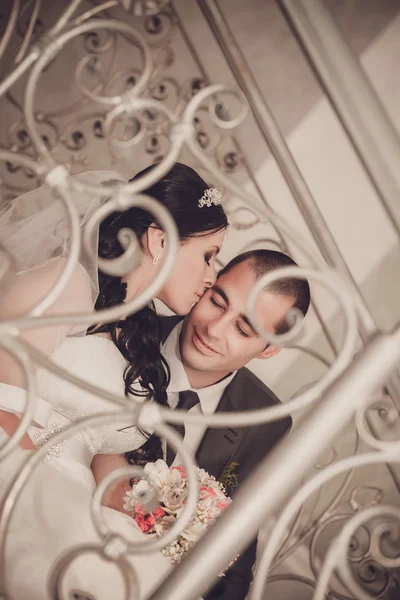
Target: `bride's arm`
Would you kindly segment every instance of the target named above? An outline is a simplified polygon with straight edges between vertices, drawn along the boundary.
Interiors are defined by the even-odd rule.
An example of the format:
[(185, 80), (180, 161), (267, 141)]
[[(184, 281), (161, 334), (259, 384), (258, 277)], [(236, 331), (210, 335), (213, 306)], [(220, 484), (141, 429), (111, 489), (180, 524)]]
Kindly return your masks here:
[[(126, 467), (128, 464), (123, 454), (116, 454), (110, 455), (98, 454), (94, 456), (91, 466), (91, 468), (97, 487), (101, 482), (105, 476), (121, 467)], [(124, 505), (124, 496), (131, 488), (129, 480), (121, 480), (111, 485), (108, 489), (103, 500), (102, 504), (107, 507), (124, 513), (132, 517), (123, 507)]]
[[(0, 322), (26, 315), (33, 308), (51, 291), (61, 275), (66, 263), (66, 259), (61, 258), (50, 262), (41, 267), (28, 271), (17, 276), (9, 288), (0, 296)], [(56, 301), (44, 314), (48, 315), (83, 312), (91, 312), (93, 308), (90, 279), (82, 265), (78, 263), (65, 289)], [(20, 338), (48, 356), (52, 354), (67, 335), (71, 333), (74, 328), (69, 325), (61, 325), (52, 327), (21, 330)], [(0, 382), (23, 387), (25, 383), (23, 373), (16, 360), (5, 351), (0, 349)]]
[[(20, 421), (19, 417), (15, 414), (0, 409), (0, 426), (10, 438), (16, 431)], [(19, 446), (20, 444), (21, 449), (34, 449), (35, 447), (28, 434), (25, 434), (21, 440)]]

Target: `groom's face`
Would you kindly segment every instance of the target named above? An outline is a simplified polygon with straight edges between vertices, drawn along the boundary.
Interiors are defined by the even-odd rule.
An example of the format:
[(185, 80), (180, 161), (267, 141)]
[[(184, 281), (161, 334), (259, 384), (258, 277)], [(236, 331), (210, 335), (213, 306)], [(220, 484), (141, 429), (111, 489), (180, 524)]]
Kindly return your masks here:
[[(215, 381), (230, 372), (241, 368), (254, 358), (268, 358), (280, 351), (277, 346), (271, 345), (266, 348), (266, 343), (253, 329), (246, 314), (248, 298), (251, 290), (255, 283), (254, 274), (250, 262), (242, 262), (217, 279), (212, 288), (208, 290), (186, 318), (184, 322), (180, 343), (182, 361), (190, 380), (191, 373), (215, 373)], [(257, 315), (265, 330), (274, 334), (277, 327), (293, 304), (293, 299), (263, 291), (259, 296), (256, 306)]]

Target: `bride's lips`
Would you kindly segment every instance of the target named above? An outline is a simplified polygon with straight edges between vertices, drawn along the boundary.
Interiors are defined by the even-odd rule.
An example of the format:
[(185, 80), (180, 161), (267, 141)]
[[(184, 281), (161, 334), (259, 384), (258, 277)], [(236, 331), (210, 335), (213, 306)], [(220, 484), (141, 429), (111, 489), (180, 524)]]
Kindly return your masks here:
[(192, 334), (193, 343), (198, 350), (203, 354), (209, 356), (214, 356), (220, 354), (220, 353), (215, 350), (204, 341), (203, 340), (195, 329), (193, 329), (193, 336)]

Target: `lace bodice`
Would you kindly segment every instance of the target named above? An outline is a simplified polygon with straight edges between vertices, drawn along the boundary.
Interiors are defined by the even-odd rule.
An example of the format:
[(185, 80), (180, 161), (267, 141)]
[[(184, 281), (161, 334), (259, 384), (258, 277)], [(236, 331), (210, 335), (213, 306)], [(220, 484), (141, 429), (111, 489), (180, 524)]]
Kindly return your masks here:
[[(83, 337), (67, 337), (58, 348), (51, 357), (54, 362), (65, 369), (70, 373), (90, 383), (120, 396), (124, 396), (124, 381), (123, 376), (126, 365), (126, 360), (112, 341), (101, 336), (91, 335)], [(63, 423), (67, 420), (74, 421), (81, 417), (112, 410), (118, 410), (118, 405), (103, 399), (74, 385), (52, 373), (40, 368), (37, 374), (37, 385), (36, 394), (51, 404)], [(98, 453), (111, 454), (121, 453), (136, 449), (145, 442), (144, 436), (125, 419), (120, 422), (104, 426), (92, 427), (77, 435), (82, 437), (93, 455)], [(124, 427), (130, 427), (122, 432), (116, 430)]]

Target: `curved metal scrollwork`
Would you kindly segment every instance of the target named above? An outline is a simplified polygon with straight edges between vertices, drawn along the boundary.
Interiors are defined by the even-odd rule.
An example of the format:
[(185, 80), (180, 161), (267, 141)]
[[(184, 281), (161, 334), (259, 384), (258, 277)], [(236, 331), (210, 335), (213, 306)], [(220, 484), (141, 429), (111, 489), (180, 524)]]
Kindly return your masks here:
[[(41, 1), (31, 3), (29, 19), (10, 74), (0, 84), (0, 99), (7, 93), (23, 114), (7, 129), (8, 149), (0, 149), (0, 159), (5, 165), (4, 187), (7, 199), (42, 180), (62, 203), (73, 236), (69, 257), (55, 287), (25, 316), (0, 324), (0, 345), (20, 362), (27, 384), (25, 411), (15, 434), (0, 449), (0, 459), (6, 458), (20, 442), (30, 425), (35, 407), (34, 363), (118, 406), (117, 411), (84, 418), (61, 431), (28, 458), (5, 497), (0, 518), (0, 554), (5, 557), (8, 527), (22, 490), (51, 446), (87, 428), (129, 415), (133, 425), (150, 426), (176, 448), (180, 438), (168, 424), (183, 423), (184, 416), (192, 423), (221, 427), (274, 421), (317, 403), (350, 365), (358, 348), (357, 325), (357, 303), (345, 281), (316, 255), (313, 247), (282, 218), (230, 176), (243, 161), (234, 139), (226, 151), (224, 133), (240, 125), (249, 111), (244, 93), (224, 84), (209, 85), (200, 75), (182, 86), (162, 71), (174, 58), (170, 41), (174, 20), (166, 0), (109, 0), (76, 15), (82, 1), (73, 0), (48, 31), (39, 20)], [(277, 336), (264, 331), (257, 321), (254, 308), (258, 294), (269, 283), (279, 278), (296, 277), (322, 286), (337, 299), (346, 325), (341, 347), (331, 364), (311, 349), (309, 354), (325, 364), (326, 371), (319, 381), (299, 392), (285, 405), (248, 412), (190, 415), (113, 395), (68, 373), (17, 337), (23, 329), (65, 324), (74, 325), (112, 322), (147, 305), (166, 280), (174, 262), (178, 245), (176, 226), (169, 213), (153, 199), (141, 193), (168, 171), (182, 152), (186, 152), (242, 205), (230, 210), (233, 227), (240, 232), (268, 222), (278, 240), (264, 237), (256, 239), (286, 249), (288, 241), (307, 259), (307, 269), (282, 269), (258, 280), (247, 305), (254, 328), (268, 342), (294, 348), (303, 334), (303, 323), (298, 314), (286, 316), (293, 326), (287, 334)], [(99, 222), (114, 210), (124, 210), (136, 205), (153, 214), (168, 236), (166, 263), (151, 285), (138, 297), (121, 306), (88, 314), (49, 316), (45, 314), (65, 288), (77, 264), (82, 245), (89, 255), (93, 250), (92, 238)], [(377, 451), (358, 454), (358, 437), (354, 457), (339, 459), (336, 447), (322, 469), (298, 490), (279, 516), (262, 554), (251, 594), (252, 600), (261, 600), (267, 577), (279, 561), (310, 537), (315, 546), (317, 534), (329, 522), (343, 519), (332, 511), (343, 499), (354, 470), (366, 465), (398, 462), (399, 442), (379, 441), (365, 424), (365, 414), (373, 399), (369, 395), (354, 408), (356, 428), (362, 441)], [(400, 567), (398, 555), (386, 556), (384, 549), (389, 534), (392, 552), (398, 541), (391, 522), (399, 520), (399, 509), (382, 505), (381, 488), (373, 486), (354, 487), (349, 501), (353, 512), (344, 516), (346, 523), (326, 554), (315, 580), (298, 576), (305, 586), (315, 586), (315, 600), (329, 597), (348, 598), (347, 592), (328, 585), (335, 570), (348, 591), (363, 600), (371, 597), (360, 584), (349, 565), (357, 559), (374, 560), (388, 570)], [(109, 532), (101, 517), (100, 503), (107, 487), (122, 477), (143, 475), (137, 466), (115, 472), (102, 483), (93, 497), (92, 516), (102, 542), (97, 546), (89, 545), (69, 550), (59, 557), (50, 575), (50, 587), (55, 598), (61, 597), (59, 590), (65, 569), (80, 553), (94, 552), (117, 562), (126, 583), (126, 598), (139, 593), (132, 583), (135, 579), (124, 553), (147, 553), (166, 546), (185, 526), (196, 508), (197, 482), (192, 459), (187, 452), (181, 451), (191, 491), (178, 523), (161, 539), (136, 545)], [(134, 182), (98, 186), (76, 181), (70, 173), (88, 164), (86, 124), (91, 135), (109, 147), (110, 155), (140, 147), (158, 165), (149, 173)], [(70, 41), (83, 40), (85, 56), (79, 60), (73, 75), (80, 98), (68, 106), (54, 108), (45, 114), (35, 109), (41, 78)], [(341, 489), (317, 522), (307, 523), (295, 539), (296, 526), (300, 523), (302, 506), (325, 484), (341, 474), (346, 474)], [(123, 276), (136, 265), (138, 258), (138, 242), (129, 229), (120, 240), (125, 253), (113, 261), (101, 260), (102, 271)], [(99, 208), (82, 230), (71, 196), (72, 191), (110, 197), (108, 203)], [(4, 55), (29, 3), (22, 9), (15, 0), (0, 43), (0, 60)], [(0, 246), (0, 289), (5, 289), (18, 268), (11, 252)], [(142, 63), (139, 68), (117, 67), (118, 43), (127, 44), (139, 51)], [(112, 9), (143, 19), (143, 32), (121, 19), (109, 16)], [(27, 74), (24, 103), (16, 101), (11, 87)], [(4, 594), (7, 590), (6, 561), (0, 560)], [(73, 115), (80, 101), (89, 110), (75, 119)], [(359, 529), (378, 517), (371, 534)], [(373, 496), (367, 503), (360, 500), (361, 490)], [(368, 537), (363, 551), (356, 535)], [(61, 127), (56, 119), (67, 116), (70, 120)], [(15, 183), (23, 170), (24, 185)], [(233, 97), (236, 112), (227, 110)], [(281, 576), (273, 574), (268, 581), (278, 581)], [(122, 125), (122, 135), (118, 138), (118, 127)]]

